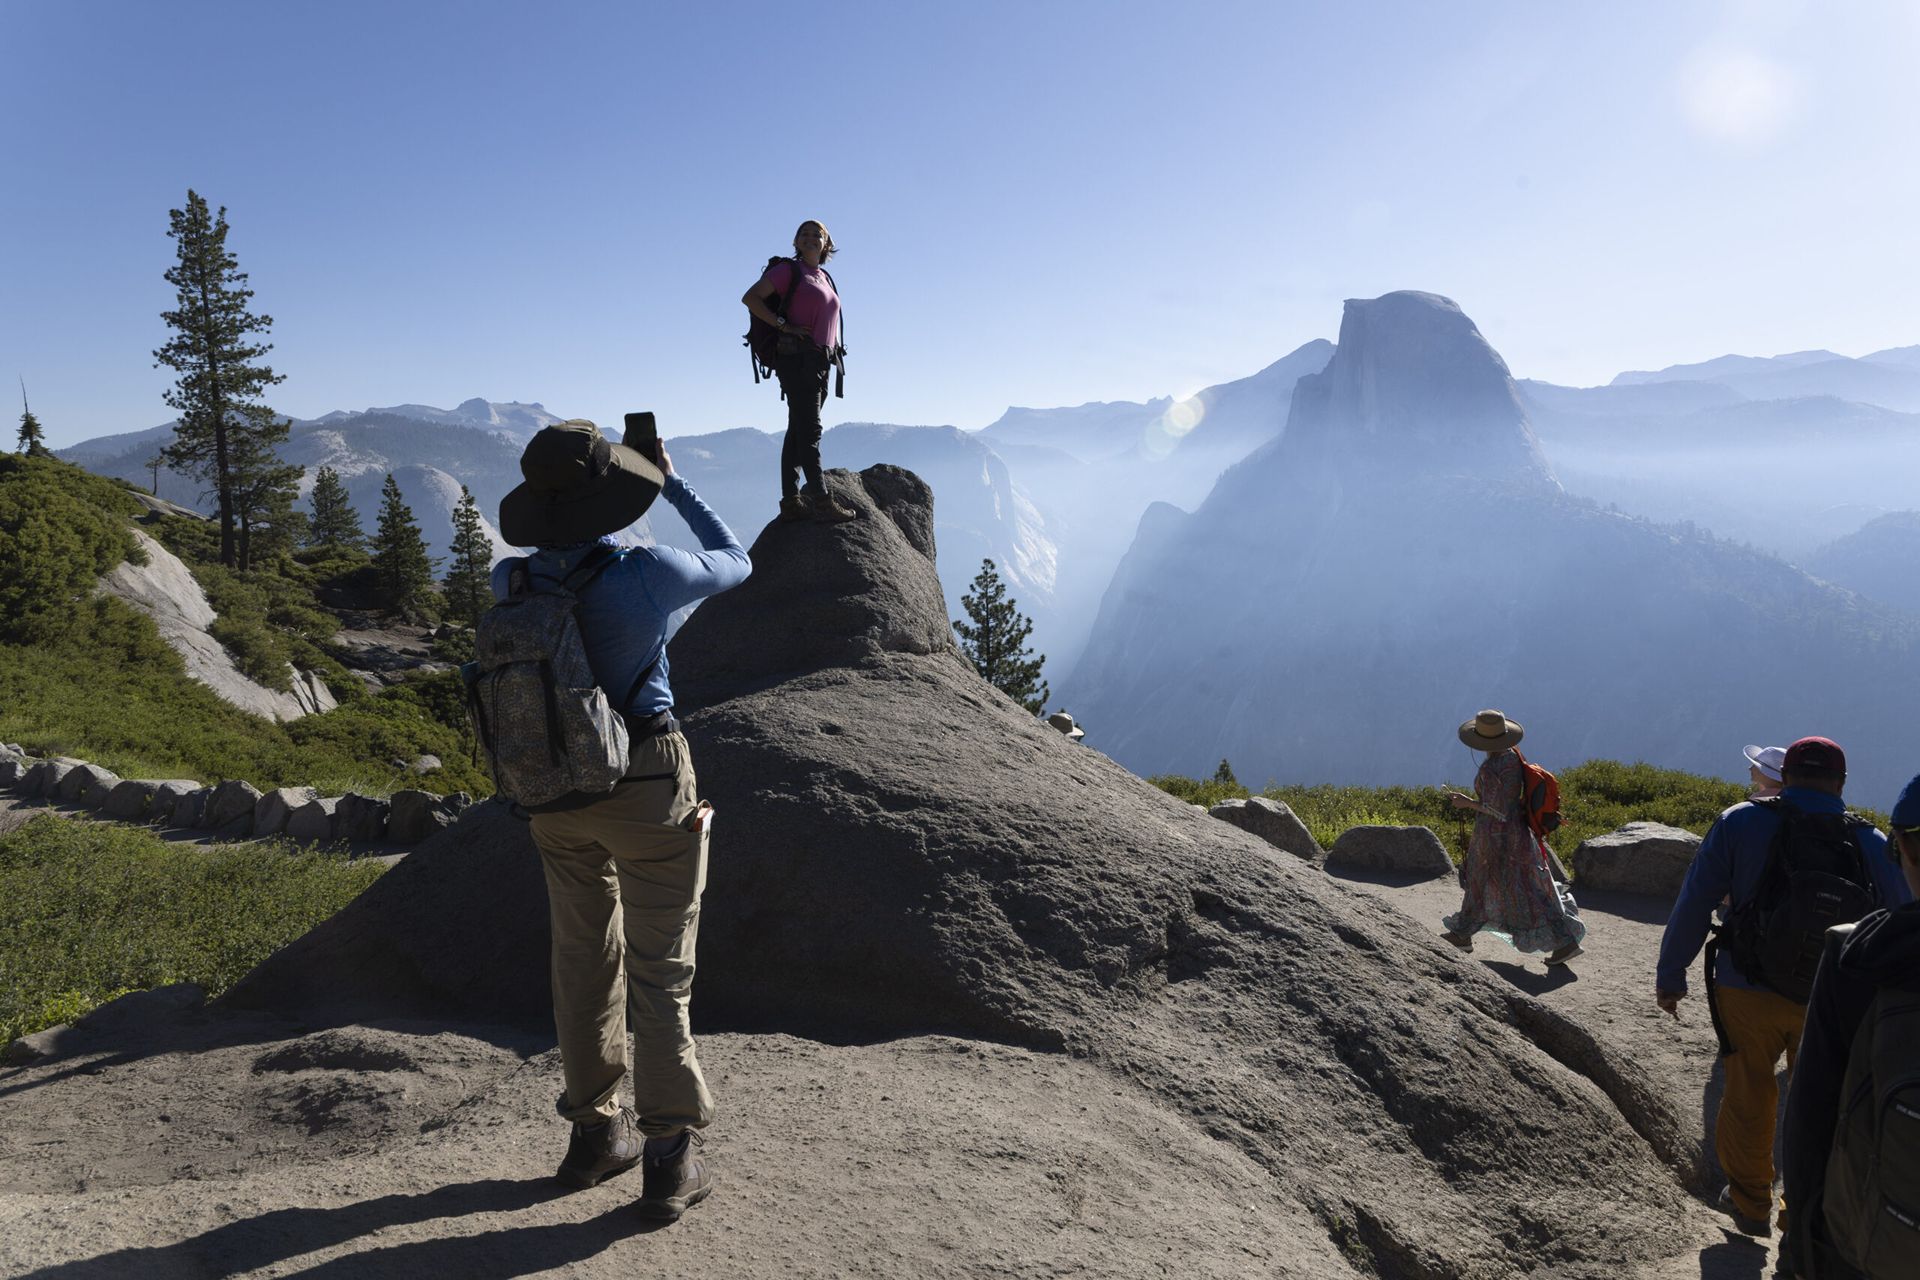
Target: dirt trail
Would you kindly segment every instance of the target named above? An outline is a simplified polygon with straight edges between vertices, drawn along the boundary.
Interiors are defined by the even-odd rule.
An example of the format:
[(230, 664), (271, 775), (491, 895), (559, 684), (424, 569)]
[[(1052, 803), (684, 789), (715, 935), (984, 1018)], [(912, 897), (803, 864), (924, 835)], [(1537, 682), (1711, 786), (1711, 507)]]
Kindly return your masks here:
[[(565, 1138), (549, 1107), (559, 1074), (554, 1054), (483, 1028), (349, 1027), (303, 1035), (278, 1021), (199, 1018), (130, 1059), (105, 1047), (0, 1075), (0, 1274), (64, 1280), (226, 1276), (459, 1277), (580, 1276), (1312, 1276), (1350, 1274), (1323, 1231), (1246, 1155), (1131, 1082), (1067, 1056), (938, 1036), (834, 1047), (784, 1036), (706, 1035), (701, 1050), (723, 1110), (707, 1148), (720, 1183), (714, 1197), (670, 1230), (650, 1231), (631, 1209), (638, 1178), (621, 1178), (590, 1192), (560, 1195), (549, 1179)], [(1697, 1004), (1679, 1026), (1655, 1012), (1647, 991), (1662, 909), (1623, 898), (1586, 904), (1590, 947), (1569, 975), (1554, 975), (1483, 939), (1475, 958), (1630, 1052), (1697, 1115), (1712, 1060), (1710, 1032)], [(1726, 1230), (1703, 1204), (1694, 1249), (1636, 1274), (1643, 1280), (1753, 1280), (1771, 1273), (1771, 1252)], [(1366, 886), (1406, 913), (1408, 929), (1433, 928), (1455, 893), (1441, 883)]]

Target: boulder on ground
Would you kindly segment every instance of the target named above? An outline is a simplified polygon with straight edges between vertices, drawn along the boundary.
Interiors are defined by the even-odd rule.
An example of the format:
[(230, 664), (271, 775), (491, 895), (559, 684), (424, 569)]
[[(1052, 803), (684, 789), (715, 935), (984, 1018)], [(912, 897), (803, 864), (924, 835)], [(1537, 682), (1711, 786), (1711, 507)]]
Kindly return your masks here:
[(1573, 874), (1580, 889), (1612, 890), (1673, 898), (1678, 892), (1703, 838), (1686, 830), (1652, 822), (1631, 822), (1609, 833), (1588, 838), (1577, 847), (1573, 856)]
[(23, 758), (9, 756), (0, 758), (0, 788), (17, 789), (33, 766), (34, 762)]
[(29, 769), (18, 789), (22, 796), (32, 798), (57, 799), (58, 789), (64, 777), (82, 762), (65, 758), (38, 761)]
[(1270, 844), (1303, 860), (1311, 862), (1320, 862), (1327, 856), (1305, 825), (1287, 804), (1258, 796), (1243, 800), (1233, 799), (1220, 802), (1207, 811), (1213, 817), (1232, 824), (1265, 840)]
[(318, 798), (316, 788), (300, 786), (278, 788), (264, 794), (256, 801), (253, 812), (252, 836), (262, 838), (284, 832), (292, 811)]
[(1347, 829), (1337, 838), (1327, 857), (1327, 867), (1417, 875), (1430, 878), (1454, 874), (1454, 867), (1444, 845), (1433, 831), (1422, 826), (1362, 825)]
[(171, 825), (178, 828), (191, 829), (200, 828), (208, 801), (213, 792), (213, 788), (197, 787), (175, 798), (170, 808), (163, 817)]
[(463, 792), (444, 797), (413, 789), (403, 789), (390, 796), (387, 823), (387, 839), (393, 843), (410, 844), (417, 843), (454, 824), (460, 813), (471, 801)]
[(437, 755), (429, 754), (423, 754), (414, 759), (409, 767), (414, 774), (425, 774), (441, 768), (443, 763)]
[(106, 816), (123, 821), (138, 821), (146, 818), (159, 785), (157, 781), (143, 780), (123, 780), (113, 787), (100, 809)]
[(103, 767), (86, 762), (81, 762), (62, 776), (55, 793), (57, 800), (70, 803), (84, 803), (83, 797), (103, 783), (108, 791), (120, 781), (119, 776)]
[(294, 841), (313, 844), (328, 843), (336, 838), (335, 821), (339, 799), (327, 797), (316, 797), (293, 810), (286, 820), (285, 834)]
[(339, 798), (335, 812), (336, 838), (357, 843), (377, 843), (387, 840), (388, 804), (384, 801), (349, 792)]
[(257, 804), (262, 794), (259, 790), (243, 780), (229, 780), (218, 783), (212, 790), (203, 809), (198, 827), (225, 833), (240, 819), (245, 819), (249, 828)]
[(188, 826), (193, 824), (177, 820), (175, 816), (181, 801), (190, 795), (203, 794), (205, 790), (198, 781), (189, 779), (170, 779), (157, 782), (155, 792), (147, 812), (148, 821), (159, 823), (170, 823), (177, 826)]

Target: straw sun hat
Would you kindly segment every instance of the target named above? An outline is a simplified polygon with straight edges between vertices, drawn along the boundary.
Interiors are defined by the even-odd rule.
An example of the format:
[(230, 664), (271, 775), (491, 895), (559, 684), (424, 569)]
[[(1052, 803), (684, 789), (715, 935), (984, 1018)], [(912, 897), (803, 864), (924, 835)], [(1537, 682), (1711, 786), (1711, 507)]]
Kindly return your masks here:
[(1476, 750), (1494, 752), (1510, 748), (1518, 744), (1525, 734), (1522, 725), (1507, 718), (1501, 711), (1489, 709), (1478, 712), (1475, 717), (1461, 724), (1458, 732), (1462, 743)]

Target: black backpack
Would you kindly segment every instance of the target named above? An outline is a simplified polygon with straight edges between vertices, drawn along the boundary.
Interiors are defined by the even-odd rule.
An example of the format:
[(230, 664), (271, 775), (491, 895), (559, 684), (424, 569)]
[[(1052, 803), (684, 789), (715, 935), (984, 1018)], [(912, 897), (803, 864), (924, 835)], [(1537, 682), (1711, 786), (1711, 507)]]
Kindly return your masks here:
[(1851, 1044), (1824, 1190), (1824, 1218), (1830, 1242), (1848, 1264), (1872, 1277), (1912, 1275), (1920, 1252), (1920, 993), (1886, 986), (1880, 987)]
[(1868, 868), (1859, 832), (1871, 824), (1856, 814), (1808, 814), (1777, 795), (1753, 801), (1775, 813), (1781, 819), (1752, 899), (1734, 908), (1721, 930), (1720, 942), (1729, 950), (1735, 967), (1747, 977), (1802, 1005), (1808, 1001), (1824, 947), (1826, 929), (1855, 922), (1879, 906), (1879, 894)]
[[(743, 337), (744, 344), (748, 347), (755, 384), (774, 376), (780, 331), (750, 312), (749, 329)], [(789, 308), (800, 277), (800, 263), (798, 259), (777, 255), (769, 259), (763, 273), (782, 263), (792, 264), (788, 282), (774, 311), (783, 324), (788, 318)], [(845, 349), (843, 341), (827, 354), (836, 370), (835, 396), (844, 397)], [(837, 284), (822, 266), (820, 270), (837, 295)], [(845, 319), (843, 309), (840, 324), (840, 336), (844, 339)]]

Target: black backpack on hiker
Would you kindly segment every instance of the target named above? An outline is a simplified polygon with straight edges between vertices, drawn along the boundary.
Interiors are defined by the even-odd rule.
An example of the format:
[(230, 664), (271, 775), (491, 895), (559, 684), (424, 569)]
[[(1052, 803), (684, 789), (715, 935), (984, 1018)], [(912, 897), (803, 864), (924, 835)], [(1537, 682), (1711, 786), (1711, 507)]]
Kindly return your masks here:
[[(749, 328), (742, 340), (749, 350), (755, 384), (775, 376), (776, 360), (781, 354), (780, 343), (783, 336), (778, 329), (750, 312)], [(763, 275), (777, 265), (787, 263), (791, 265), (788, 282), (774, 310), (781, 323), (787, 322), (791, 302), (799, 280), (802, 264), (799, 259), (776, 255), (768, 260)], [(827, 353), (828, 361), (836, 370), (835, 395), (844, 399), (845, 345), (843, 341)], [(823, 266), (818, 268), (838, 296), (837, 284)], [(840, 320), (840, 336), (844, 339), (845, 319), (843, 311)]]
[(1872, 1277), (1920, 1274), (1920, 992), (1884, 986), (1875, 995), (1851, 1045), (1824, 1187), (1824, 1218), (1829, 1242), (1847, 1264)]
[(1854, 923), (1880, 905), (1878, 890), (1869, 870), (1859, 832), (1872, 825), (1855, 813), (1809, 814), (1778, 795), (1750, 801), (1780, 818), (1754, 893), (1749, 900), (1735, 907), (1707, 944), (1706, 977), (1710, 1008), (1724, 1055), (1732, 1053), (1717, 1007), (1715, 973), (1719, 949), (1728, 950), (1735, 967), (1746, 977), (1803, 1006), (1808, 1001), (1830, 926)]

